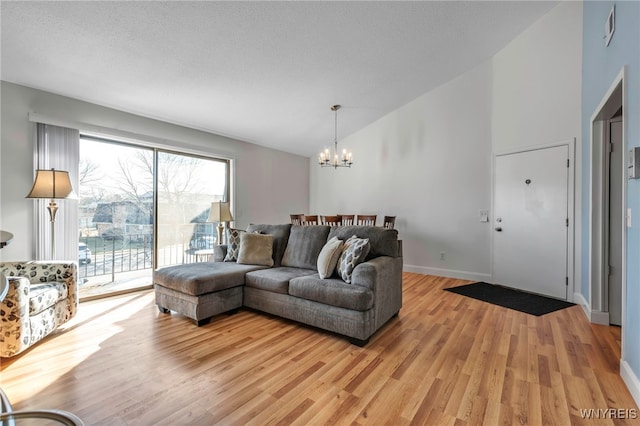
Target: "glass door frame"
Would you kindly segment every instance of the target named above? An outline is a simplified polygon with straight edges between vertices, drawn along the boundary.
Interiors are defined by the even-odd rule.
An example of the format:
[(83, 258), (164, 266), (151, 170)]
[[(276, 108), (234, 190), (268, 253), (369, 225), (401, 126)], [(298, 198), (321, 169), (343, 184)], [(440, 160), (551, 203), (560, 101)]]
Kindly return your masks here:
[[(153, 265), (154, 271), (158, 266), (158, 260), (159, 250), (158, 243), (159, 239), (157, 237), (159, 224), (159, 196), (157, 171), (159, 166), (158, 162), (160, 153), (190, 157), (204, 160), (220, 162), (225, 164), (225, 187), (222, 201), (229, 201), (231, 197), (231, 187), (230, 183), (231, 175), (231, 160), (218, 157), (215, 157), (204, 154), (180, 151), (174, 149), (160, 148), (154, 148), (154, 168), (153, 191), (154, 204), (153, 215), (153, 230), (154, 242)], [(233, 216), (233, 203), (230, 201), (230, 208)]]

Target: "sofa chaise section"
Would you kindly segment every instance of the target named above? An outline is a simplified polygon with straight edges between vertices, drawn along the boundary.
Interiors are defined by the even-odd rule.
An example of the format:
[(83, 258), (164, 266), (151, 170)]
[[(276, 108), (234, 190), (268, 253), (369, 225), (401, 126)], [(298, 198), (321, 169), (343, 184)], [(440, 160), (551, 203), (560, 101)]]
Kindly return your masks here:
[(156, 304), (162, 312), (176, 311), (196, 321), (199, 326), (208, 322), (212, 316), (236, 309), (241, 307), (243, 302), (243, 289), (246, 273), (267, 267), (255, 265), (244, 265), (231, 262), (203, 262), (191, 264), (178, 265), (162, 268), (154, 272), (154, 283)]

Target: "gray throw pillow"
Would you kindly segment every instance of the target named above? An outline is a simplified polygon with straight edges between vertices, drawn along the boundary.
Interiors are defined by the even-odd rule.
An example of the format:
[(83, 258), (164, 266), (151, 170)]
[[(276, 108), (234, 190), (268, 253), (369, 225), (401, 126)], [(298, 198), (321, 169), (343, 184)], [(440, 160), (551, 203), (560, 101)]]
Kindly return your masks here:
[(272, 256), (273, 250), (273, 236), (269, 235), (254, 233), (247, 233), (245, 232), (240, 235), (241, 242), (237, 259), (237, 263), (239, 264), (262, 265), (271, 267), (274, 263)]
[(230, 228), (228, 231), (227, 240), (227, 253), (224, 259), (225, 262), (237, 261), (241, 241), (240, 237), (245, 231), (237, 229)]
[(341, 278), (347, 283), (351, 283), (351, 280), (353, 271), (358, 264), (364, 261), (370, 249), (369, 239), (362, 239), (352, 235), (344, 244), (342, 252), (338, 261), (337, 270)]
[(266, 234), (273, 235), (273, 254), (274, 266), (281, 266), (282, 258), (287, 245), (290, 233), (291, 224), (281, 224), (277, 225), (263, 224), (250, 224), (245, 231), (250, 232), (258, 232), (262, 234)]
[(323, 279), (328, 278), (332, 276), (336, 268), (338, 260), (342, 252), (344, 242), (336, 237), (333, 237), (324, 245), (318, 257), (317, 268), (320, 278)]

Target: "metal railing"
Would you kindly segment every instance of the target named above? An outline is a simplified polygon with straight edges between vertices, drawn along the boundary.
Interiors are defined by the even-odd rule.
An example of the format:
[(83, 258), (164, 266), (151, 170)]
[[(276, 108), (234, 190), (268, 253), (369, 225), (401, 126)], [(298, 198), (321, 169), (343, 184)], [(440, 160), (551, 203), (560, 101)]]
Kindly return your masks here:
[[(153, 256), (154, 252), (153, 239), (150, 234), (129, 234), (116, 236), (100, 237), (80, 237), (79, 242), (84, 243), (91, 252), (90, 257), (79, 253), (79, 274), (81, 278), (85, 278), (106, 275), (111, 275), (111, 280), (116, 281), (115, 275), (119, 273), (135, 271), (153, 268)], [(209, 234), (196, 234), (190, 233), (186, 235), (179, 235), (173, 240), (179, 243), (166, 245), (158, 250), (158, 261), (161, 266), (186, 263), (193, 263), (203, 260), (199, 255), (214, 247), (215, 238)]]
[(79, 252), (79, 271), (80, 277), (90, 277), (102, 275), (111, 275), (114, 282), (116, 273), (126, 272), (145, 269), (151, 269), (153, 265), (153, 242), (150, 234), (131, 234), (122, 236), (102, 237), (81, 237), (79, 242), (84, 243), (91, 252), (90, 257)]

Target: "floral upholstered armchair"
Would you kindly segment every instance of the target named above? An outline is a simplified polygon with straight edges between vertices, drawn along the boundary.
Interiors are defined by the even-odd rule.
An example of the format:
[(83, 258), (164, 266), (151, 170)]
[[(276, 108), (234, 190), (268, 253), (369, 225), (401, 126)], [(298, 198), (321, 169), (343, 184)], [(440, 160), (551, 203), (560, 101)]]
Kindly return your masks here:
[(20, 353), (49, 334), (62, 324), (70, 320), (76, 313), (78, 305), (77, 276), (77, 265), (71, 261), (67, 263), (51, 261), (29, 261), (25, 262), (8, 262), (0, 263), (0, 272), (7, 278), (8, 286), (8, 291), (4, 299), (0, 301), (0, 357), (10, 357)]

